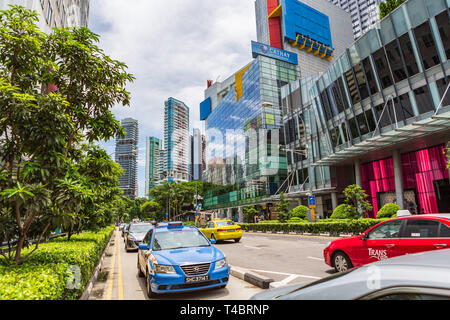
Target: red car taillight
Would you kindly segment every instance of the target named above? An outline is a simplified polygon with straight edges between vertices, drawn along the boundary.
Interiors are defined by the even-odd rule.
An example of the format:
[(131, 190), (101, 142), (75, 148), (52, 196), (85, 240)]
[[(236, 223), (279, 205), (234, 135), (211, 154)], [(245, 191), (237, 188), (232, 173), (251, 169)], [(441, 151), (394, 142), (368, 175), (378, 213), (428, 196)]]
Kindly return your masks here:
[(243, 229), (240, 227), (235, 229), (237, 230), (235, 231), (241, 231)]

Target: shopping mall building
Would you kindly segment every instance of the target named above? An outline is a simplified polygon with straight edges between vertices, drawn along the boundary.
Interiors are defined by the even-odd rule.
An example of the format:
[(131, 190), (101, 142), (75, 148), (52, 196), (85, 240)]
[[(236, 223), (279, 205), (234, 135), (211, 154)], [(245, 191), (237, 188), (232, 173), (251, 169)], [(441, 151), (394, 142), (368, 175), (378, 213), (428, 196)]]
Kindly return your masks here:
[[(290, 195), (305, 204), (308, 193), (316, 195), (319, 215), (327, 217), (342, 200), (342, 191), (347, 185), (356, 183), (365, 189), (373, 208), (369, 215), (373, 217), (385, 203), (396, 202), (400, 207), (418, 213), (450, 212), (450, 186), (446, 152), (450, 138), (450, 92), (449, 88), (450, 62), (450, 35), (449, 2), (444, 0), (408, 0), (351, 46), (318, 78), (301, 79), (282, 87), (283, 120), (288, 152), (287, 159), (289, 176), (292, 180)], [(306, 147), (307, 157), (299, 152)]]
[[(205, 93), (205, 101), (201, 103), (200, 109), (201, 119), (206, 123), (207, 148), (206, 153), (207, 169), (204, 173), (203, 181), (214, 183), (216, 187), (204, 196), (204, 209), (216, 211), (218, 217), (242, 218), (242, 207), (249, 205), (256, 205), (258, 210), (270, 216), (276, 202), (273, 196), (286, 189), (286, 179), (288, 175), (286, 153), (284, 149), (284, 134), (283, 130), (281, 88), (289, 83), (296, 81), (304, 74), (315, 74), (324, 72), (333, 61), (335, 55), (342, 54), (353, 41), (350, 15), (341, 9), (324, 0), (318, 1), (304, 0), (300, 2), (296, 0), (283, 0), (278, 3), (271, 0), (255, 1), (257, 20), (258, 43), (253, 41), (251, 45), (253, 60), (223, 82), (209, 83)], [(296, 23), (297, 19), (308, 19), (309, 23), (301, 25)], [(321, 8), (332, 16), (329, 17), (316, 9)], [(309, 6), (303, 3), (308, 2), (316, 7)], [(277, 27), (273, 28), (273, 21), (277, 22)], [(295, 32), (304, 36), (295, 36)]]

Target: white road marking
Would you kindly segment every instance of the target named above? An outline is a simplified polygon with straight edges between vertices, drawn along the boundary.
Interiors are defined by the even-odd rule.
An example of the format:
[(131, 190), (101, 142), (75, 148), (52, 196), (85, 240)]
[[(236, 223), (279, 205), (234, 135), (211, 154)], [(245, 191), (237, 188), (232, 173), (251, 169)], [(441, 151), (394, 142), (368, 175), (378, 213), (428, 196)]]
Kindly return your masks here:
[(297, 274), (285, 273), (281, 272), (269, 271), (265, 270), (261, 270), (251, 269), (253, 271), (257, 272), (270, 273), (282, 275), (286, 275), (289, 276), (294, 275), (298, 277), (308, 278), (315, 279), (321, 279), (321, 277), (312, 276)]
[(308, 256), (307, 258), (317, 260), (322, 261), (325, 259), (321, 258), (320, 258)]
[(244, 247), (254, 249), (260, 250), (262, 248), (255, 247), (244, 245)]
[(292, 281), (293, 280), (299, 277), (298, 276), (298, 275), (293, 274), (293, 275), (288, 276), (288, 277), (281, 281), (280, 280), (280, 284), (285, 285)]

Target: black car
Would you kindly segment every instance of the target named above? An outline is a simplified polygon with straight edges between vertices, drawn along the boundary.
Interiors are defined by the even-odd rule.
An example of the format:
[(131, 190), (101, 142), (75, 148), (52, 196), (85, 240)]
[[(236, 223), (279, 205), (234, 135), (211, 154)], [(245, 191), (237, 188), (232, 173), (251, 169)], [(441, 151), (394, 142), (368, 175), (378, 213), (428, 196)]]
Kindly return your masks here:
[(150, 223), (131, 223), (128, 228), (127, 232), (124, 237), (125, 243), (125, 248), (127, 252), (133, 250), (138, 250), (139, 245), (141, 244), (145, 236), (149, 230), (154, 228), (154, 225)]

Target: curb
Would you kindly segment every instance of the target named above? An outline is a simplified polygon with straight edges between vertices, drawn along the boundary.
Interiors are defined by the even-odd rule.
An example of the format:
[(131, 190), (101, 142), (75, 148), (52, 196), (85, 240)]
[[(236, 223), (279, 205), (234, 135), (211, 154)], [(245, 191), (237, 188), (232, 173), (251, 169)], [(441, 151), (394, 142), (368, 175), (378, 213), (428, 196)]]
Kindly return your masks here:
[(271, 283), (275, 281), (273, 279), (264, 277), (254, 272), (250, 272), (246, 269), (233, 266), (230, 265), (230, 275), (231, 275), (237, 278), (259, 287), (263, 289), (269, 289)]
[(79, 300), (88, 300), (93, 288), (94, 284), (94, 283), (97, 279), (106, 254), (108, 249), (109, 249), (111, 241), (112, 240), (116, 230), (114, 230), (109, 241), (106, 246), (98, 263), (95, 269), (94, 270), (92, 275), (87, 285), (85, 290)]

